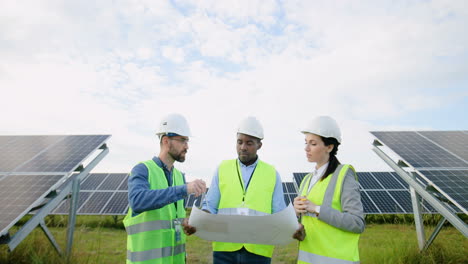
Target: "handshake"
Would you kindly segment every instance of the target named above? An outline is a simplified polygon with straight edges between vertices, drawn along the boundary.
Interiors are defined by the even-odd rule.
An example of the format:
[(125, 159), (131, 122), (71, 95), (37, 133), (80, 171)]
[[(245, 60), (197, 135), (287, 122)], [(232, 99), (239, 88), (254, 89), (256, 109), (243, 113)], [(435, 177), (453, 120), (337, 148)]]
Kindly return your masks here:
[(206, 184), (203, 180), (199, 179), (197, 179), (193, 181), (187, 183), (187, 194), (194, 194), (196, 198), (206, 192)]

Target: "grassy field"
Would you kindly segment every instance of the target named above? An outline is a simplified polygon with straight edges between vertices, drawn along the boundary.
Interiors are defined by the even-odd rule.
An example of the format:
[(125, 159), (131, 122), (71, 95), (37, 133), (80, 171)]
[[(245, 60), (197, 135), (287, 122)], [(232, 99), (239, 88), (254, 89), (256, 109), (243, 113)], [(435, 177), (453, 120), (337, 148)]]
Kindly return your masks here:
[[(468, 240), (459, 232), (451, 226), (444, 227), (434, 243), (427, 252), (420, 254), (417, 248), (416, 234), (414, 226), (408, 223), (400, 224), (368, 224), (366, 231), (361, 236), (360, 245), (361, 263), (370, 263), (387, 264), (394, 263), (455, 263), (468, 263)], [(124, 263), (126, 251), (126, 234), (121, 224), (121, 218), (117, 221), (111, 217), (99, 216), (79, 216), (76, 228), (71, 263), (81, 264), (88, 263)], [(45, 236), (40, 229), (36, 229), (12, 252), (8, 254), (6, 245), (0, 245), (0, 263), (18, 264), (23, 263), (33, 264), (48, 263), (66, 263), (63, 259), (59, 257)], [(192, 235), (188, 240), (187, 245), (188, 263), (211, 263), (211, 243), (200, 239)], [(273, 264), (284, 264), (295, 263), (298, 247), (296, 242), (288, 245), (276, 247), (272, 260)], [(51, 231), (63, 250), (66, 240), (66, 217), (57, 216), (49, 217), (47, 219)], [(428, 236), (434, 228), (426, 227)]]

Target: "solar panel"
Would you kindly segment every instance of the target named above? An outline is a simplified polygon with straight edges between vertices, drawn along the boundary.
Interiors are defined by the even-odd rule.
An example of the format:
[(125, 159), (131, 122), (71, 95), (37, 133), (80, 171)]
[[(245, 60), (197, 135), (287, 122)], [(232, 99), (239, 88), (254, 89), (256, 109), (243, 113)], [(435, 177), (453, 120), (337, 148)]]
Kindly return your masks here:
[(289, 194), (284, 194), (284, 200), (286, 205), (288, 205), (290, 203)]
[(383, 187), (375, 178), (370, 172), (362, 172), (364, 173), (359, 173), (358, 178), (359, 183), (362, 187), (362, 189), (376, 189), (374, 190), (384, 189)]
[(68, 136), (50, 146), (47, 150), (40, 153), (31, 160), (24, 164), (14, 169), (15, 172), (54, 172), (67, 173), (74, 170), (75, 168), (95, 150), (102, 145), (104, 141), (108, 139), (109, 135), (92, 135), (88, 136), (76, 135)]
[(440, 146), (414, 131), (403, 131), (381, 132), (374, 132), (372, 134), (397, 154), (405, 161), (416, 169), (421, 168), (468, 168), (468, 161), (462, 159), (452, 154)]
[(43, 202), (46, 195), (60, 186), (70, 173), (82, 163), (89, 155), (103, 144), (110, 137), (109, 135), (69, 136), (58, 135), (56, 136), (0, 136), (0, 171), (3, 176), (0, 179), (0, 225), (1, 231), (0, 235), (7, 233), (10, 227), (16, 223), (20, 218), (26, 214), (35, 206)]
[(293, 183), (294, 182), (286, 182), (287, 190), (288, 188), (288, 193), (297, 193), (297, 191)]
[(64, 176), (62, 175), (8, 175), (0, 179), (0, 235), (7, 233), (10, 228), (23, 216), (30, 210), (32, 209), (36, 202), (43, 199)]
[[(382, 185), (384, 189), (408, 189), (408, 185), (407, 184), (405, 185), (394, 176), (394, 173), (386, 172), (372, 172), (372, 173), (377, 181)], [(359, 176), (359, 182), (362, 182), (362, 176)]]
[(45, 152), (50, 153), (48, 150), (51, 146), (55, 144), (61, 140), (63, 140), (64, 136), (0, 136), (0, 172), (8, 173), (14, 171), (17, 167), (27, 163), (33, 159), (38, 155)]
[(451, 153), (464, 160), (464, 161), (468, 161), (468, 131), (419, 131), (418, 133), (426, 138), (442, 147)]
[(129, 175), (127, 173), (127, 175), (123, 180), (123, 181), (119, 187), (118, 190), (120, 190), (127, 191), (128, 189), (128, 179)]
[(387, 192), (383, 191), (366, 191), (366, 192), (373, 201), (375, 205), (379, 208), (382, 213), (395, 214), (405, 213), (404, 212), (400, 205), (394, 200), (392, 198)]
[(92, 173), (94, 174), (89, 174), (88, 177), (85, 178), (81, 184), (80, 189), (83, 190), (96, 190), (102, 183), (109, 174), (105, 173)]
[(367, 214), (380, 214), (382, 213), (372, 201), (369, 197), (366, 192), (361, 191), (361, 198), (363, 205), (364, 212)]
[(109, 174), (107, 178), (104, 181), (99, 187), (98, 189), (101, 190), (115, 190), (121, 185), (123, 180), (125, 179), (128, 174), (124, 173), (112, 173), (114, 174)]
[(128, 206), (128, 193), (126, 192), (116, 192), (112, 197), (104, 208), (101, 214), (106, 215), (123, 215), (127, 214)]
[(91, 215), (96, 214), (100, 214), (101, 211), (107, 203), (113, 193), (111, 192), (93, 192), (89, 199), (85, 201), (83, 205), (81, 205), (77, 211), (78, 214), (82, 214), (85, 213)]
[(416, 179), (427, 189), (434, 187), (439, 193), (432, 193), (440, 199), (449, 201), (459, 208), (454, 210), (467, 212), (468, 204), (468, 135), (467, 131), (401, 131), (397, 132), (372, 132), (380, 141), (391, 149), (411, 166), (415, 168), (417, 173)]
[(450, 200), (465, 209), (468, 209), (468, 170), (421, 170), (420, 173), (428, 180), (433, 183), (434, 188), (444, 193), (443, 194)]

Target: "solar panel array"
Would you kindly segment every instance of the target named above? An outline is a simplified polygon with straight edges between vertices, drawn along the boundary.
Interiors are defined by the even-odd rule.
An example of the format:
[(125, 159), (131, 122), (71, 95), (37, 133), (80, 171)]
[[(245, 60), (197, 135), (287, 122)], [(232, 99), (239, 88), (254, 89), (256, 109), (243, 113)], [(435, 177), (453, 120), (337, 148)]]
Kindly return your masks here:
[[(412, 213), (412, 207), (410, 195), (407, 184), (394, 172), (357, 172), (358, 175), (364, 211), (367, 214), (408, 214)], [(77, 213), (83, 215), (126, 215), (128, 208), (127, 187), (128, 175), (124, 173), (92, 173), (82, 183), (79, 197)], [(294, 173), (294, 182), (283, 182), (283, 189), (285, 202), (287, 205), (292, 202), (297, 195), (298, 187), (306, 173)], [(202, 200), (202, 196), (196, 197), (190, 194), (185, 200), (185, 207), (190, 209), (193, 205), (200, 207)], [(51, 213), (56, 214), (68, 214), (69, 206), (69, 201), (65, 200)], [(423, 208), (423, 212), (428, 213), (433, 213), (437, 212), (429, 204), (424, 204)]]
[(433, 187), (436, 196), (443, 197), (452, 203), (457, 207), (456, 212), (467, 211), (468, 205), (468, 131), (396, 131), (386, 132), (371, 132), (375, 137), (399, 156), (405, 162), (414, 168), (418, 174), (417, 180), (427, 188)]
[(60, 185), (66, 180), (68, 175), (75, 169), (110, 137), (109, 135), (71, 135), (69, 136), (0, 136), (0, 235), (6, 234), (11, 226), (13, 226), (20, 218), (26, 214), (35, 206), (44, 200), (45, 196)]

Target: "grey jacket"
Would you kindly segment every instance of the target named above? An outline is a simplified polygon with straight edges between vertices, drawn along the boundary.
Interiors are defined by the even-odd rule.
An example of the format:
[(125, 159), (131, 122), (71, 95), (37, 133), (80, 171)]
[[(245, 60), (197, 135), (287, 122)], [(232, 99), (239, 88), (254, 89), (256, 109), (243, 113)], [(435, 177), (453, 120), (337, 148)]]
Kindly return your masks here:
[(355, 233), (361, 233), (365, 230), (365, 225), (363, 207), (361, 200), (361, 196), (358, 182), (355, 180), (353, 171), (350, 168), (347, 172), (343, 181), (343, 185), (341, 189), (341, 198), (342, 212), (336, 210), (329, 206), (323, 205), (320, 208), (320, 212), (318, 219), (340, 229)]

